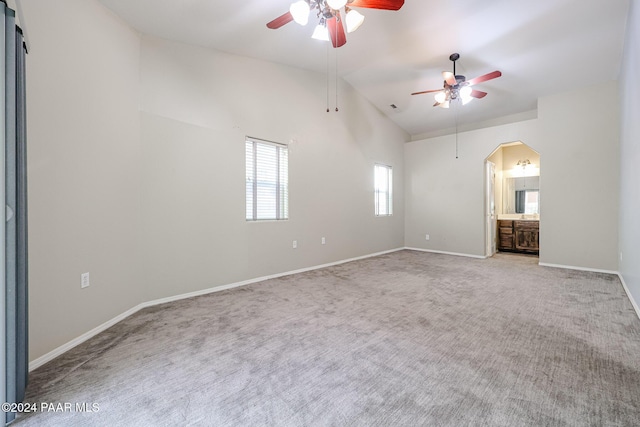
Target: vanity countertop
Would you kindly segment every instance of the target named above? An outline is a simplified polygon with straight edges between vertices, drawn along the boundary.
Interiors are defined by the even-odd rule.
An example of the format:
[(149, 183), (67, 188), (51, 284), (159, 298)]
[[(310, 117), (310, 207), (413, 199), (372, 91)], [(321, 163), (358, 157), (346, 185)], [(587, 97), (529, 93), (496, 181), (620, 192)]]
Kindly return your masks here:
[(531, 215), (513, 214), (501, 214), (497, 216), (498, 221), (499, 220), (507, 220), (528, 221), (539, 221), (540, 219), (538, 214), (534, 217), (535, 216)]

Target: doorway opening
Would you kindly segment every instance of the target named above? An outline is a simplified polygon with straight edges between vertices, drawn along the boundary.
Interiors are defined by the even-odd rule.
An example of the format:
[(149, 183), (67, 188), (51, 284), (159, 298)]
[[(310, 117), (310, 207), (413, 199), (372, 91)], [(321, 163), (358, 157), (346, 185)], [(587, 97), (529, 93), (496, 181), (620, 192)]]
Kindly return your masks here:
[(491, 257), (497, 252), (521, 253), (538, 256), (540, 251), (539, 228), (541, 217), (540, 154), (522, 142), (516, 141), (499, 145), (485, 160), (485, 226), (486, 256)]

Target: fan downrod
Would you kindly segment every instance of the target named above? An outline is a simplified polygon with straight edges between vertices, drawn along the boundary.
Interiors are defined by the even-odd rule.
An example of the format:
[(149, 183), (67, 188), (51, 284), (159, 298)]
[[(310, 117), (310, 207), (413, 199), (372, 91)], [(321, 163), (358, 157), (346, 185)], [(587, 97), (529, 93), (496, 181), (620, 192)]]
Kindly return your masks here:
[(457, 53), (452, 53), (449, 58), (453, 63), (453, 73), (457, 81), (456, 70), (456, 62), (459, 58), (461, 56)]

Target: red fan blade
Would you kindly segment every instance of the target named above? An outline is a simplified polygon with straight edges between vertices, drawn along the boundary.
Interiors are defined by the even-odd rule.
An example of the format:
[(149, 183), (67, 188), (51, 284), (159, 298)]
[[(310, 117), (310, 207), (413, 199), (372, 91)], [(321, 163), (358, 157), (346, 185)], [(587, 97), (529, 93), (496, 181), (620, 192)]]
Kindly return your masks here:
[(346, 37), (344, 28), (342, 24), (342, 20), (338, 21), (339, 13), (335, 16), (331, 18), (326, 21), (327, 28), (329, 32), (333, 47), (336, 48), (343, 46), (346, 42)]
[(412, 93), (410, 94), (412, 95), (416, 95), (430, 93), (438, 92), (442, 91), (442, 89), (438, 89), (436, 90), (431, 90), (423, 91)]
[(470, 80), (466, 83), (470, 86), (477, 84), (499, 77), (503, 74), (499, 71), (495, 71), (490, 73), (489, 73), (475, 78)]
[(488, 94), (486, 92), (480, 91), (474, 89), (470, 94), (471, 97), (477, 98), (479, 99), (484, 97)]
[(353, 0), (346, 4), (350, 7), (357, 7), (378, 9), (389, 10), (398, 10), (404, 5), (404, 0)]
[(275, 19), (266, 24), (268, 28), (273, 29), (277, 29), (292, 21), (293, 17), (290, 12), (286, 12), (286, 13)]
[(457, 81), (454, 74), (451, 72), (443, 71), (442, 74), (444, 79), (449, 86), (453, 86), (457, 84)]

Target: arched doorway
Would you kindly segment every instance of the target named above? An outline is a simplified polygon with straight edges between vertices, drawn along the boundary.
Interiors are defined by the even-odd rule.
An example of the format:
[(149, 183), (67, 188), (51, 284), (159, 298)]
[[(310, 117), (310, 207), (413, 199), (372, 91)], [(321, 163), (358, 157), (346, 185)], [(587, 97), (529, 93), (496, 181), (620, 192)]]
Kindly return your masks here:
[(522, 142), (516, 141), (499, 145), (485, 160), (485, 224), (486, 254), (489, 258), (497, 252), (523, 253), (534, 255), (539, 255), (540, 248), (539, 233), (541, 197), (540, 186), (540, 154)]

